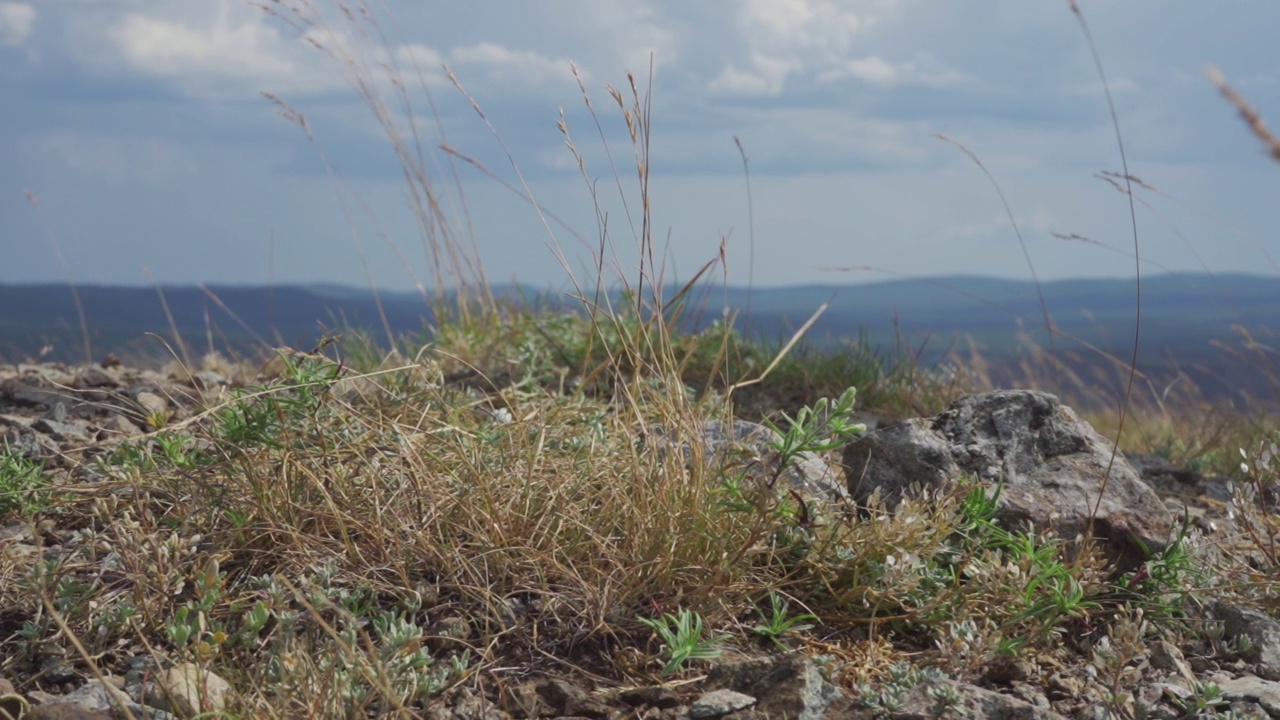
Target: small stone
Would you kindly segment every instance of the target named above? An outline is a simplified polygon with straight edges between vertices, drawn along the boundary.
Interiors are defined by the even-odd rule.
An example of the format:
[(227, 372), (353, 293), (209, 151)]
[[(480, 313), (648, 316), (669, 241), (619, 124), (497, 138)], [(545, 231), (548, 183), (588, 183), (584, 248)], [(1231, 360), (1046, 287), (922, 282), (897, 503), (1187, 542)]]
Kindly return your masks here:
[(59, 401), (53, 404), (42, 416), (45, 419), (60, 423), (67, 419), (68, 413), (66, 403)]
[(1224, 622), (1225, 638), (1245, 637), (1250, 641), (1250, 649), (1245, 655), (1245, 659), (1251, 662), (1259, 662), (1274, 668), (1280, 668), (1280, 622), (1259, 610), (1222, 601), (1212, 603), (1210, 608), (1212, 615)]
[(1179, 648), (1166, 640), (1160, 640), (1151, 647), (1151, 664), (1158, 669), (1177, 673), (1180, 678), (1193, 686), (1196, 681), (1196, 677)]
[(154, 656), (147, 654), (140, 654), (133, 657), (127, 662), (124, 678), (126, 686), (135, 686), (142, 685), (161, 672), (160, 665)]
[(505, 690), (502, 697), (502, 709), (514, 717), (525, 717), (534, 718), (546, 715), (545, 710), (545, 704), (539, 697), (535, 682), (525, 682)]
[(0, 384), (0, 399), (6, 399), (19, 407), (48, 409), (52, 407), (58, 402), (67, 400), (69, 396), (64, 393), (54, 391), (28, 381), (24, 378), (13, 378)]
[(113, 413), (101, 426), (102, 433), (108, 436), (114, 436), (133, 437), (142, 434), (143, 430), (136, 424), (123, 415), (118, 413)]
[(1197, 674), (1201, 674), (1209, 672), (1217, 668), (1217, 664), (1208, 658), (1200, 657), (1193, 657), (1188, 662), (1192, 670)]
[(144, 708), (123, 691), (110, 684), (105, 684), (95, 679), (65, 693), (62, 697), (51, 697), (44, 693), (32, 692), (27, 694), (31, 700), (42, 702), (36, 709), (50, 708), (43, 712), (60, 714), (40, 715), (32, 714), (25, 716), (24, 720), (34, 717), (49, 720), (100, 720), (104, 718), (126, 717), (123, 713), (116, 714), (119, 709), (126, 709), (135, 717), (146, 717), (150, 720), (174, 720), (174, 716), (166, 712)]
[[(72, 442), (85, 443), (89, 442), (89, 436), (85, 429), (77, 423), (72, 423), (51, 419), (42, 418), (32, 422), (31, 429), (43, 433), (60, 442)], [(65, 407), (62, 403), (58, 403), (57, 407), (64, 408), (62, 415), (65, 420)]]
[(1280, 712), (1280, 683), (1264, 680), (1254, 676), (1245, 676), (1218, 683), (1226, 699), (1230, 701), (1239, 701), (1255, 703), (1262, 707), (1272, 717), (1276, 717)]
[(702, 687), (725, 688), (757, 698), (758, 702), (752, 711), (763, 717), (787, 717), (799, 720), (813, 720), (823, 717), (831, 707), (842, 701), (844, 695), (839, 688), (826, 681), (814, 662), (799, 652), (717, 664), (709, 672)]
[(756, 698), (742, 693), (726, 689), (720, 689), (705, 693), (692, 703), (690, 714), (692, 718), (716, 718), (738, 710), (752, 706), (756, 703)]
[(1079, 697), (1083, 689), (1083, 683), (1077, 678), (1062, 672), (1055, 672), (1049, 678), (1047, 684), (1047, 689), (1061, 697)]
[(1194, 692), (1189, 689), (1173, 683), (1160, 682), (1155, 684), (1166, 698), (1177, 703), (1183, 703), (1194, 696)]
[(45, 435), (27, 428), (10, 427), (0, 432), (0, 447), (8, 447), (11, 453), (15, 453), (20, 457), (31, 460), (45, 460), (57, 458), (61, 452), (57, 442)]
[(1257, 703), (1246, 701), (1231, 702), (1227, 709), (1234, 712), (1236, 717), (1241, 718), (1247, 718), (1251, 720), (1267, 720), (1271, 717), (1261, 705)]
[(621, 692), (617, 698), (631, 707), (649, 707), (661, 709), (666, 709), (679, 706), (682, 702), (679, 694), (670, 688), (658, 686), (627, 689)]
[(40, 705), (22, 717), (22, 720), (112, 720), (112, 716), (103, 711), (90, 708), (75, 702), (58, 702), (52, 704)]
[(147, 391), (142, 391), (137, 394), (135, 398), (136, 402), (147, 412), (151, 414), (163, 415), (167, 411), (168, 407), (167, 401), (162, 397), (154, 393)]
[(446, 652), (465, 649), (467, 645), (466, 641), (472, 637), (472, 629), (470, 624), (466, 619), (459, 617), (445, 617), (433, 624), (428, 631), (427, 646), (432, 650), (438, 652)]
[(195, 387), (204, 390), (228, 384), (225, 376), (220, 373), (208, 370), (202, 370), (195, 373), (193, 377)]
[(230, 685), (219, 676), (192, 663), (181, 663), (160, 674), (155, 683), (148, 687), (146, 692), (147, 704), (167, 710), (183, 717), (190, 717), (199, 714), (218, 714), (224, 709), (230, 692)]
[(118, 384), (114, 377), (102, 369), (95, 367), (88, 367), (81, 370), (75, 377), (72, 386), (80, 389), (110, 387), (114, 386)]
[[(62, 656), (47, 656), (41, 663), (40, 673), (43, 681), (51, 685), (60, 685), (78, 680), (79, 676), (71, 665), (67, 663)], [(47, 527), (36, 530), (42, 533), (46, 531)]]
[(612, 709), (580, 687), (562, 679), (552, 679), (540, 681), (536, 687), (537, 696), (557, 714), (563, 716), (574, 716), (588, 718), (604, 718), (610, 715)]
[[(74, 467), (71, 471), (71, 477), (74, 482), (90, 484), (102, 482), (107, 479), (105, 475), (98, 470), (101, 469), (86, 462)], [(86, 457), (86, 461), (91, 461), (101, 457), (101, 453), (92, 452), (95, 449), (91, 449), (85, 453)]]

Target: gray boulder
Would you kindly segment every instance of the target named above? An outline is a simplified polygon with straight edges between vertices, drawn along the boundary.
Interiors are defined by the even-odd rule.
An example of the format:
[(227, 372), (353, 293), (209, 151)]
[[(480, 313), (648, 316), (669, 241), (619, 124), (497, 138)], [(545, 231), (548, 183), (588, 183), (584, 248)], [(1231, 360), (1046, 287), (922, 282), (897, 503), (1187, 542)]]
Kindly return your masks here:
[(910, 487), (940, 488), (967, 476), (991, 484), (1001, 483), (997, 521), (1008, 530), (1049, 530), (1059, 537), (1072, 542), (1084, 534), (1097, 507), (1092, 530), (1120, 571), (1136, 569), (1148, 555), (1166, 548), (1172, 532), (1171, 516), (1154, 491), (1143, 482), (1121, 454), (1112, 459), (1112, 444), (1052, 395), (1040, 391), (1012, 390), (965, 396), (933, 418), (916, 418), (879, 429), (848, 445), (843, 456), (851, 498), (863, 504), (876, 492), (892, 509)]

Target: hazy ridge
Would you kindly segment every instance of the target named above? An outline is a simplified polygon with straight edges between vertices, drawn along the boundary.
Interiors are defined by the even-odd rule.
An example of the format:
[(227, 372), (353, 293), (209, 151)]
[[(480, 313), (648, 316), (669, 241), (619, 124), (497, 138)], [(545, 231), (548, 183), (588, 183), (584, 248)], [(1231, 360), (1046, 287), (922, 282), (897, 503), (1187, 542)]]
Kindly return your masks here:
[[(817, 285), (752, 289), (706, 285), (695, 289), (685, 301), (685, 328), (698, 329), (723, 316), (725, 307), (737, 317), (736, 327), (752, 335), (775, 341), (787, 337), (825, 303), (829, 305), (808, 335), (812, 343), (830, 347), (860, 336), (881, 347), (892, 347), (898, 338), (925, 349), (921, 359), (931, 363), (949, 348), (974, 343), (987, 358), (1000, 361), (1016, 356), (1024, 336), (1047, 348), (1048, 338), (1035, 284), (1025, 281), (961, 276), (884, 281), (853, 285)], [(257, 355), (276, 345), (308, 346), (328, 331), (344, 326), (366, 327), (382, 338), (380, 315), (369, 289), (327, 284), (285, 286), (134, 287), (78, 286), (95, 356), (111, 352), (138, 359), (164, 357), (168, 352), (150, 332), (173, 342), (161, 291), (178, 331), (193, 353), (212, 348), (238, 355)], [(1236, 325), (1264, 335), (1280, 324), (1280, 282), (1271, 277), (1240, 274), (1207, 275), (1171, 274), (1143, 279), (1142, 368), (1154, 371), (1174, 363), (1206, 380), (1213, 395), (1229, 394), (1240, 382), (1248, 386), (1247, 367), (1214, 344), (1241, 345)], [(66, 284), (0, 284), (0, 360), (15, 362), (34, 357), (46, 347), (45, 360), (83, 360), (84, 352), (73, 296)], [(1088, 279), (1045, 282), (1041, 287), (1050, 316), (1062, 333), (1127, 359), (1132, 342), (1135, 302), (1133, 280)], [(380, 292), (386, 319), (396, 334), (428, 332), (429, 307), (419, 292)], [(494, 292), (502, 298), (531, 300), (553, 306), (574, 307), (576, 302), (565, 293), (518, 286), (499, 286)], [(1060, 335), (1055, 343), (1061, 353), (1080, 349), (1082, 345)], [(1097, 352), (1083, 352), (1079, 361), (1088, 363)]]

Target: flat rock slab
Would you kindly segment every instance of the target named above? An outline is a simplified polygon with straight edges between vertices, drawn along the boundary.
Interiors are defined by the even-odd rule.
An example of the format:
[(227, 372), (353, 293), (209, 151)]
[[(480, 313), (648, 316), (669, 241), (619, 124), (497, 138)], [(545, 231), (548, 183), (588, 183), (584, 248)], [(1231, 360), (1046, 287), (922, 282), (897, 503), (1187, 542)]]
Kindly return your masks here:
[(925, 488), (942, 488), (966, 476), (1000, 488), (996, 521), (1010, 531), (1047, 530), (1071, 542), (1084, 534), (1097, 507), (1092, 530), (1120, 571), (1138, 568), (1149, 552), (1156, 553), (1169, 545), (1172, 529), (1171, 516), (1155, 492), (1143, 482), (1122, 455), (1113, 455), (1112, 444), (1053, 395), (1039, 391), (1011, 390), (964, 396), (935, 417), (910, 419), (875, 431), (847, 446), (843, 457), (852, 498), (863, 505), (876, 493), (892, 509), (914, 483)]

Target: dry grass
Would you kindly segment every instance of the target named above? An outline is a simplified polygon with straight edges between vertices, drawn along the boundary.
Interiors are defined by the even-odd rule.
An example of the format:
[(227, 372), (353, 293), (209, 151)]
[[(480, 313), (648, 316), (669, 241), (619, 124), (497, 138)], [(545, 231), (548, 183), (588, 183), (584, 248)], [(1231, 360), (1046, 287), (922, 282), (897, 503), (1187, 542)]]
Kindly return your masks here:
[[(772, 461), (763, 455), (710, 463), (695, 443), (706, 420), (775, 418), (856, 385), (867, 408), (891, 417), (932, 413), (962, 392), (998, 382), (974, 356), (950, 374), (919, 367), (908, 347), (878, 358), (861, 346), (833, 355), (747, 342), (725, 325), (694, 335), (676, 331), (686, 288), (666, 298), (665, 262), (654, 245), (649, 198), (650, 95), (632, 75), (623, 90), (609, 89), (635, 168), (639, 196), (628, 198), (615, 168), (640, 269), (631, 275), (610, 257), (618, 242), (602, 220), (594, 256), (596, 277), (574, 281), (582, 312), (554, 315), (501, 306), (491, 295), (473, 242), (454, 232), (450, 208), (465, 208), (449, 150), (434, 156), (418, 134), (410, 87), (427, 92), (421, 69), (371, 61), (312, 32), (316, 46), (349, 72), (402, 162), (435, 291), (457, 286), (461, 294), (443, 303), (428, 345), (391, 338), (396, 351), (384, 357), (372, 342), (283, 355), (275, 378), (181, 427), (168, 427), (99, 461), (108, 481), (75, 495), (55, 496), (38, 517), (74, 531), (49, 559), (0, 558), (0, 615), (8, 632), (5, 674), (37, 667), (49, 645), (80, 643), (82, 662), (119, 672), (135, 657), (199, 662), (231, 680), (240, 693), (231, 711), (242, 717), (419, 717), (449, 686), (466, 685), (499, 698), (536, 673), (572, 674), (614, 684), (662, 682), (665, 651), (643, 620), (691, 610), (728, 639), (726, 652), (757, 655), (771, 648), (752, 631), (773, 596), (818, 621), (780, 641), (827, 658), (830, 677), (848, 685), (881, 678), (902, 658), (971, 678), (1018, 657), (1046, 676), (1064, 662), (1097, 657), (1094, 642), (1107, 635), (1118, 652), (1100, 666), (1123, 688), (1127, 662), (1154, 630), (1185, 633), (1183, 596), (1196, 591), (1274, 598), (1280, 561), (1269, 541), (1277, 529), (1273, 516), (1253, 511), (1247, 538), (1264, 560), (1249, 567), (1190, 542), (1160, 561), (1159, 581), (1111, 577), (1097, 556), (1072, 559), (1050, 538), (1002, 534), (985, 521), (988, 488), (965, 484), (909, 498), (896, 511), (796, 502), (788, 492), (747, 480), (746, 467)], [(1257, 449), (1263, 430), (1208, 413), (1192, 392), (1176, 397), (1150, 386), (1135, 395), (1120, 443), (1193, 462), (1236, 445)], [(1019, 384), (1051, 377), (1069, 394), (1099, 387), (1098, 378), (1075, 376), (1064, 357), (1032, 349)], [(270, 0), (267, 8), (305, 32), (333, 29), (312, 4)], [(353, 37), (381, 37), (367, 6), (338, 6)], [(1271, 469), (1261, 454), (1251, 468), (1255, 500), (1270, 492)], [(592, 194), (591, 175), (568, 126), (560, 126)], [(1111, 357), (1108, 382), (1145, 377)], [(611, 159), (608, 136), (585, 87), (582, 95)], [(629, 292), (618, 306), (605, 291), (611, 274)], [(309, 134), (306, 116), (274, 97), (283, 112)], [(460, 194), (451, 200), (436, 185), (436, 176), (452, 178)], [(723, 257), (709, 259), (694, 280), (722, 271)], [(522, 180), (523, 201), (541, 207)], [(551, 245), (558, 247), (551, 220), (544, 221)], [(482, 105), (466, 97), (487, 125)]]
[(1280, 139), (1275, 136), (1264, 121), (1260, 113), (1237, 91), (1230, 85), (1220, 71), (1210, 66), (1207, 73), (1210, 79), (1225, 99), (1234, 106), (1253, 134), (1264, 143), (1273, 159), (1280, 161)]

